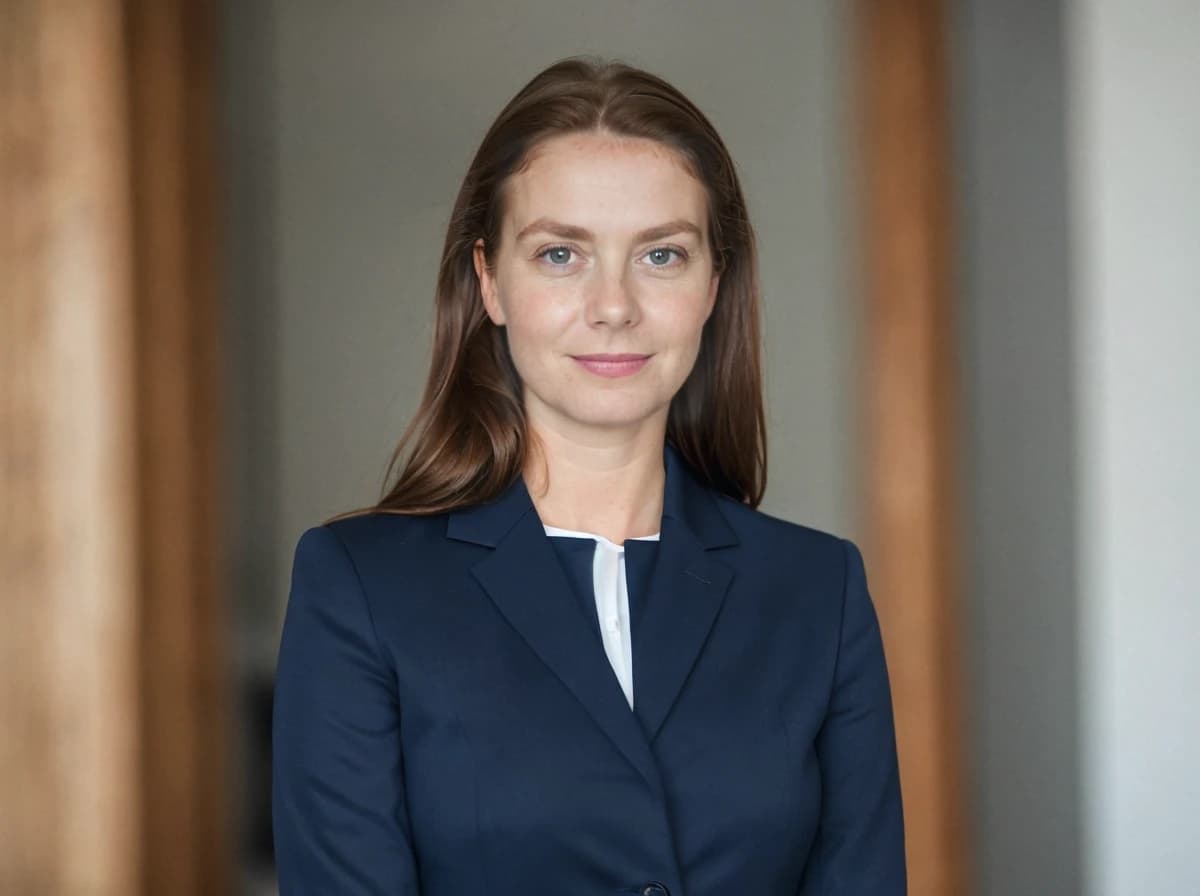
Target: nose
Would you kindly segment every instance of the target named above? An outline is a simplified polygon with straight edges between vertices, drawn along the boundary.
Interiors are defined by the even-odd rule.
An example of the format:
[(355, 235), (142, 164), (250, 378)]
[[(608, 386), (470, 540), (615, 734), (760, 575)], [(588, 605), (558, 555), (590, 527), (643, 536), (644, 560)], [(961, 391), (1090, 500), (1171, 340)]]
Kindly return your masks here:
[(640, 310), (636, 296), (626, 278), (628, 272), (619, 268), (608, 272), (600, 271), (588, 290), (586, 313), (590, 325), (629, 326), (637, 323), (640, 318)]

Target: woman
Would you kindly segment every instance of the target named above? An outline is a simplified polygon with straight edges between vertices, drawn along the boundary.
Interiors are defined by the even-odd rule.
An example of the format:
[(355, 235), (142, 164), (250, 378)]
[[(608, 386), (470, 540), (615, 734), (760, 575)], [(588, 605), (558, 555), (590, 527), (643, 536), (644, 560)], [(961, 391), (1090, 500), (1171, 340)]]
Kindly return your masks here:
[(278, 662), (274, 724), (274, 824), (281, 893), (459, 896), (634, 894), (653, 896), (896, 894), (905, 892), (902, 820), (891, 708), (883, 651), (858, 549), (846, 540), (757, 512), (766, 479), (756, 253), (740, 186), (725, 146), (700, 111), (668, 83), (634, 68), (572, 58), (539, 73), (503, 110), (472, 161), (452, 214), (437, 286), (434, 354), (423, 402), (393, 458), (399, 478), (378, 505), (307, 530), (298, 543)]

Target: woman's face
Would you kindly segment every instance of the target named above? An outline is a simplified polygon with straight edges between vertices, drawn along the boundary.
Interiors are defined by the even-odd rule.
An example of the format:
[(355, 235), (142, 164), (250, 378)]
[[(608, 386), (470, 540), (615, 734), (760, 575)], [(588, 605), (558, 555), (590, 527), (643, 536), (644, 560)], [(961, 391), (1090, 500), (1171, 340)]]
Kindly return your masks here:
[(670, 401), (689, 375), (698, 353), (702, 329), (712, 309), (718, 286), (707, 231), (707, 198), (703, 186), (687, 172), (676, 152), (654, 141), (589, 133), (556, 136), (541, 143), (528, 167), (508, 180), (505, 212), (492, 272), (485, 268), (481, 240), (475, 246), (475, 261), (487, 314), (495, 324), (506, 327), (509, 348), (523, 384), (526, 413), (534, 428), (550, 427), (565, 436), (587, 438), (591, 430), (665, 425)]

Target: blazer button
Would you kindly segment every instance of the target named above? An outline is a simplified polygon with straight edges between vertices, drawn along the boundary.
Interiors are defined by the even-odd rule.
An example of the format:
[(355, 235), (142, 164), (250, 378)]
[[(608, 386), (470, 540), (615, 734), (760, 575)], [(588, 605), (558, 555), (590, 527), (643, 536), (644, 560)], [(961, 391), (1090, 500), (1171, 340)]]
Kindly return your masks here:
[(657, 882), (652, 882), (645, 885), (641, 891), (641, 896), (670, 896), (670, 892), (666, 886)]

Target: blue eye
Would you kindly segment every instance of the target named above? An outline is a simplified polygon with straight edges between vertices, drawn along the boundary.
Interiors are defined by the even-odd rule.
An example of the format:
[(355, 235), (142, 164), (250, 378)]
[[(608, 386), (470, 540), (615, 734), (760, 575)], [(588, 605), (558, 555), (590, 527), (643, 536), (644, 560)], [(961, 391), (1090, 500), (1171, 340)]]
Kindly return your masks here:
[(651, 266), (660, 267), (665, 267), (669, 265), (672, 255), (678, 256), (681, 260), (684, 256), (680, 251), (669, 247), (661, 247), (650, 250), (645, 257), (651, 259)]
[(565, 266), (569, 261), (573, 251), (570, 247), (562, 246), (554, 246), (546, 249), (539, 253), (537, 257), (546, 258), (552, 265), (559, 266)]

